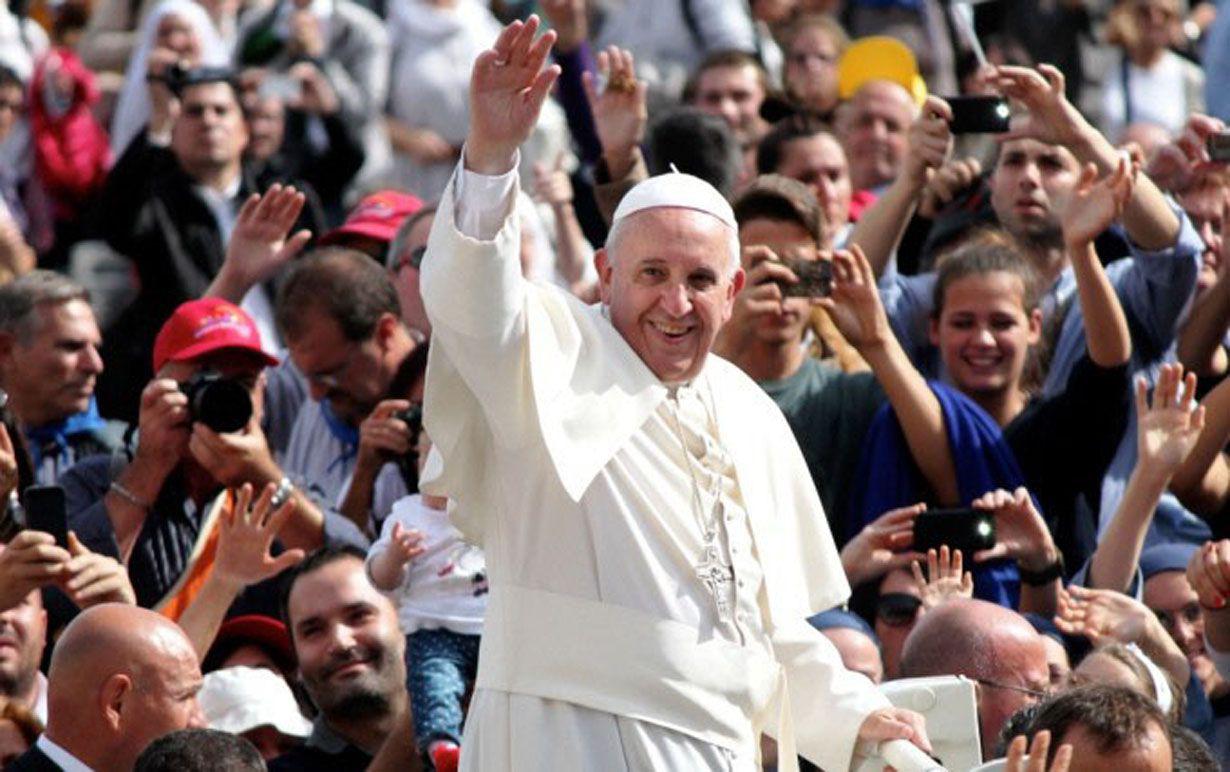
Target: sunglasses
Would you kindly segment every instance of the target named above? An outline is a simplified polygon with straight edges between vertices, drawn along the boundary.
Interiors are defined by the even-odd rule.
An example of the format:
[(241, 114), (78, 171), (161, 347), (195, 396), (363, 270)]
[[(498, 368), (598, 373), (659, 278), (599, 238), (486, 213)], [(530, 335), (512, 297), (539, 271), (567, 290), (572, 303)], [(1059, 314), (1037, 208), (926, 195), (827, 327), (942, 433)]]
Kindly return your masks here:
[(918, 597), (905, 593), (885, 593), (878, 598), (876, 606), (876, 617), (886, 625), (894, 627), (902, 627), (913, 623), (922, 602)]

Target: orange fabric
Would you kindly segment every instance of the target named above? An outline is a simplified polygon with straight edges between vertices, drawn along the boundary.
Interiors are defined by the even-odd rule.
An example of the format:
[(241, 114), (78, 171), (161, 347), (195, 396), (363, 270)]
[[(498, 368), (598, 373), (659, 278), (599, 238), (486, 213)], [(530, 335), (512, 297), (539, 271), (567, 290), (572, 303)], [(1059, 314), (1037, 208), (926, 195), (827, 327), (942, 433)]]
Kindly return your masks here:
[(203, 535), (204, 543), (194, 550), (196, 556), (186, 568), (184, 573), (169, 594), (161, 602), (156, 610), (172, 621), (178, 621), (188, 607), (198, 595), (211, 574), (216, 561), (219, 536), (219, 527), (223, 518), (230, 518), (234, 500), (229, 489), (220, 503), (219, 517), (207, 517), (206, 524), (208, 532)]

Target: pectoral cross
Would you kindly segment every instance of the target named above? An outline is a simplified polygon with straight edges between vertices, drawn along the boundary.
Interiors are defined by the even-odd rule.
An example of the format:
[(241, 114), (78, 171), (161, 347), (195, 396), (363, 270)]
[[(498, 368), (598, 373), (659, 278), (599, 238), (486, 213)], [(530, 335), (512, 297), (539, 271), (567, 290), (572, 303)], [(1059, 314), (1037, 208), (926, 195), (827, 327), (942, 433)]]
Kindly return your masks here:
[(719, 618), (722, 622), (729, 623), (734, 620), (729, 599), (729, 589), (734, 579), (733, 567), (723, 561), (717, 539), (716, 529), (712, 529), (705, 536), (701, 561), (697, 565), (697, 576), (704, 585), (707, 591), (712, 595)]

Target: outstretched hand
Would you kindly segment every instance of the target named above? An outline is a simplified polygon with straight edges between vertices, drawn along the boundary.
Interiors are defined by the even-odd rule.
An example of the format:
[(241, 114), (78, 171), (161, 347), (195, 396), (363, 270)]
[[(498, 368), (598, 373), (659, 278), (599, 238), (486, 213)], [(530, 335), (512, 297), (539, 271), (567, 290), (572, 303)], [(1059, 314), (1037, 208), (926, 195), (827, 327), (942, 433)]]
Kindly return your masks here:
[[(582, 74), (583, 84), (603, 154), (609, 159), (613, 157), (626, 157), (643, 140), (648, 118), (646, 99), (647, 85), (636, 79), (634, 56), (629, 51), (612, 46), (596, 55), (598, 75), (588, 71)], [(599, 76), (605, 80), (606, 86), (600, 92), (597, 82)], [(618, 170), (611, 170), (615, 176)]]
[(300, 549), (286, 550), (275, 558), (270, 553), (272, 542), (293, 511), (293, 504), (289, 502), (271, 512), (275, 486), (267, 485), (256, 502), (252, 502), (254, 488), (246, 482), (235, 491), (232, 507), (222, 517), (219, 527), (219, 534), (214, 572), (219, 579), (232, 585), (236, 591), (269, 578), (300, 562), (306, 554)]
[(1182, 365), (1169, 364), (1162, 367), (1151, 403), (1147, 399), (1147, 385), (1142, 377), (1136, 380), (1135, 398), (1138, 424), (1137, 435), (1138, 463), (1143, 471), (1169, 479), (1195, 446), (1204, 427), (1205, 406), (1192, 407), (1196, 388), (1196, 375), (1189, 372), (1184, 378)]
[(470, 127), (464, 153), (466, 168), (481, 174), (496, 175), (505, 173), (513, 168), (517, 149), (529, 136), (537, 122), (543, 104), (561, 69), (557, 65), (543, 66), (557, 35), (549, 30), (535, 41), (540, 24), (539, 18), (533, 14), (527, 21), (515, 21), (504, 28), (491, 48), (479, 55), (473, 67), (470, 86)]
[(1150, 621), (1155, 619), (1153, 613), (1141, 603), (1122, 593), (1111, 590), (1086, 588), (1078, 585), (1072, 585), (1060, 592), (1059, 612), (1054, 620), (1057, 627), (1066, 634), (1086, 637), (1095, 647), (1109, 642), (1138, 643), (1146, 637)]
[[(1133, 192), (1138, 166), (1122, 157), (1114, 172), (1099, 181), (1097, 167), (1090, 162), (1083, 166), (1080, 179), (1062, 214), (1062, 231), (1066, 242), (1073, 247), (1081, 247), (1092, 242), (1113, 223), (1120, 218)], [(1069, 252), (1078, 257), (1081, 253), (1079, 249), (1070, 248)]]
[(270, 279), (285, 265), (298, 254), (311, 238), (311, 232), (305, 229), (289, 235), (305, 204), (305, 196), (293, 187), (274, 184), (262, 195), (253, 194), (244, 203), (239, 212), (226, 254), (223, 270), (234, 285), (247, 289)]
[(849, 250), (835, 250), (832, 255), (833, 280), (831, 296), (815, 301), (826, 310), (846, 340), (861, 351), (873, 346), (882, 345), (893, 336), (879, 293), (873, 269), (859, 246), (852, 244)]
[(1073, 749), (1070, 744), (1060, 745), (1051, 764), (1047, 766), (1051, 737), (1050, 730), (1042, 730), (1035, 735), (1031, 745), (1026, 735), (1018, 735), (1010, 743), (1004, 768), (1004, 772), (1068, 772), (1072, 758)]
[(962, 552), (958, 549), (950, 551), (948, 545), (941, 545), (940, 550), (929, 549), (927, 553), (927, 575), (924, 576), (919, 560), (910, 563), (914, 581), (924, 608), (929, 611), (951, 599), (960, 598), (973, 598), (973, 581), (971, 573), (963, 570)]

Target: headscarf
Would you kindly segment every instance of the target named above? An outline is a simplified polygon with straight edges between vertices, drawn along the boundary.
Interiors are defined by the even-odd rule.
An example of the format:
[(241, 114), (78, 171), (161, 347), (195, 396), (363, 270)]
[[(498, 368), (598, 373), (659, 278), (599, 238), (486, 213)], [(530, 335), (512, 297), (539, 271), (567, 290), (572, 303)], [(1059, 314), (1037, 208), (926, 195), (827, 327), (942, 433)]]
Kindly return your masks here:
[(204, 8), (193, 0), (162, 0), (145, 19), (139, 32), (137, 46), (129, 62), (122, 88), (117, 101), (111, 129), (111, 149), (117, 160), (133, 139), (146, 125), (151, 117), (151, 104), (148, 91), (147, 74), (149, 57), (154, 48), (159, 25), (165, 16), (174, 15), (185, 19), (198, 37), (201, 66), (222, 66), (228, 63), (228, 55), (222, 40)]

